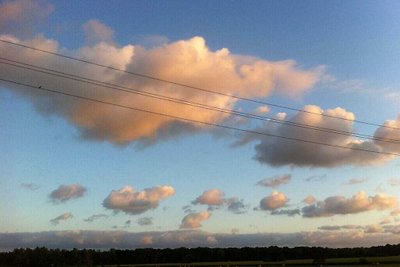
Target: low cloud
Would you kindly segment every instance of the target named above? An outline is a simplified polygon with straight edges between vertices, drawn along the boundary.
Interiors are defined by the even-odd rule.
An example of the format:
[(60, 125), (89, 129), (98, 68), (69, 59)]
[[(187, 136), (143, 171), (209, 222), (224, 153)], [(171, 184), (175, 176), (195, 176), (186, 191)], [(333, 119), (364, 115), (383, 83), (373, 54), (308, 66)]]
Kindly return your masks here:
[(287, 216), (292, 217), (296, 215), (300, 215), (301, 214), (301, 210), (298, 208), (294, 209), (278, 210), (274, 210), (269, 214), (274, 215), (283, 215)]
[(103, 202), (103, 206), (108, 209), (114, 210), (115, 212), (122, 211), (128, 214), (140, 214), (145, 212), (151, 209), (154, 209), (158, 207), (160, 201), (169, 197), (175, 194), (175, 189), (170, 186), (165, 185), (145, 189), (142, 191), (136, 191), (133, 187), (129, 186), (124, 187), (119, 190), (113, 191), (105, 198)]
[(378, 194), (374, 196), (367, 196), (365, 192), (361, 191), (352, 197), (347, 199), (343, 196), (334, 196), (326, 198), (324, 201), (319, 201), (314, 204), (307, 206), (302, 208), (303, 217), (328, 217), (340, 214), (343, 215), (348, 214), (352, 214), (364, 212), (372, 210), (381, 210), (392, 209), (397, 206), (397, 197), (388, 196), (383, 194)]
[(90, 223), (96, 220), (101, 219), (105, 219), (109, 217), (108, 215), (104, 214), (96, 214), (92, 215), (89, 217), (83, 220), (86, 222), (89, 222)]
[[(315, 128), (327, 128), (345, 132), (354, 132), (353, 125), (355, 118), (354, 114), (340, 107), (324, 110), (317, 106), (313, 105), (307, 105), (302, 109), (307, 112), (299, 112), (292, 116), (285, 119), (285, 122), (292, 124), (306, 124), (312, 128), (296, 127), (285, 124), (278, 125), (269, 121), (261, 127), (255, 129), (259, 132), (263, 132), (271, 136), (254, 135), (243, 137), (246, 142), (239, 142), (241, 144), (252, 141), (258, 142), (255, 147), (256, 154), (254, 158), (261, 163), (268, 164), (274, 166), (282, 166), (286, 165), (293, 166), (330, 167), (345, 165), (358, 165), (362, 166), (381, 163), (391, 159), (395, 156), (380, 153), (380, 152), (391, 153), (396, 153), (400, 150), (400, 146), (386, 142), (371, 140), (364, 141), (345, 134), (335, 134), (337, 133), (316, 131)], [(400, 132), (389, 128), (381, 127), (374, 132), (374, 137), (381, 138), (400, 139)], [(400, 123), (400, 118), (394, 121), (386, 121), (384, 125), (392, 127), (399, 127)], [(314, 142), (314, 144), (310, 143), (289, 140), (272, 136), (282, 136), (286, 138), (298, 139)], [(370, 153), (363, 151), (358, 151), (359, 149), (373, 151), (379, 153)], [(341, 148), (339, 147), (348, 147), (349, 149)]]
[(57, 190), (52, 191), (50, 195), (49, 196), (50, 200), (54, 203), (62, 203), (72, 199), (83, 197), (87, 190), (86, 188), (78, 184), (73, 184), (69, 185), (60, 185)]
[(347, 185), (351, 185), (360, 184), (364, 183), (368, 181), (368, 178), (364, 178), (356, 179), (358, 178), (353, 178), (349, 180), (344, 184)]
[(60, 215), (55, 218), (50, 220), (50, 223), (54, 224), (52, 225), (57, 225), (62, 221), (68, 220), (74, 217), (73, 216), (70, 212), (67, 213), (65, 213)]
[(286, 174), (281, 176), (277, 176), (270, 178), (264, 179), (258, 182), (257, 185), (275, 188), (283, 184), (285, 184), (289, 183), (291, 179), (291, 175), (290, 174)]
[(137, 221), (138, 225), (143, 226), (147, 226), (152, 225), (153, 221), (153, 218), (149, 217), (142, 217), (144, 218), (139, 218)]
[(196, 213), (192, 213), (188, 214), (183, 218), (181, 223), (180, 228), (185, 229), (190, 228), (188, 229), (199, 228), (202, 226), (201, 222), (208, 219), (211, 217), (211, 213), (210, 213), (207, 211), (201, 211), (203, 212)]
[(233, 233), (212, 233), (196, 230), (188, 230), (157, 232), (130, 232), (117, 230), (109, 231), (85, 231), (81, 230), (67, 231), (53, 231), (26, 233), (0, 233), (0, 249), (7, 251), (15, 248), (28, 247), (43, 247), (69, 249), (76, 248), (81, 249), (85, 248), (102, 249), (116, 248), (123, 249), (131, 249), (144, 247), (163, 248), (196, 247), (244, 247), (249, 246), (253, 247), (278, 246), (286, 246), (290, 247), (299, 246), (347, 247), (373, 246), (391, 244), (397, 244), (400, 231), (398, 226), (384, 227), (385, 233), (364, 234), (363, 231), (356, 230), (352, 231), (318, 231), (283, 233), (264, 233), (242, 234), (237, 232)]
[(265, 210), (272, 211), (281, 208), (285, 206), (289, 200), (285, 194), (281, 192), (274, 191), (270, 196), (263, 198), (260, 202), (260, 206), (261, 210)]

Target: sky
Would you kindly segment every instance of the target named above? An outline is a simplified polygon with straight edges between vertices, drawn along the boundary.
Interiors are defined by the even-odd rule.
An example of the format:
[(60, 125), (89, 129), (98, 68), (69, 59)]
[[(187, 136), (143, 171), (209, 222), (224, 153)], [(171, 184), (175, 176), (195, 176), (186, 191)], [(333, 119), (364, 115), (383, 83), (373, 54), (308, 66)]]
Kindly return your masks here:
[(400, 49), (400, 1), (252, 1), (196, 1), (77, 1), (9, 0), (0, 2), (0, 228), (0, 250), (11, 250), (18, 247), (83, 248), (195, 247), (260, 246), (313, 246), (346, 247), (393, 244), (400, 242), (400, 143)]

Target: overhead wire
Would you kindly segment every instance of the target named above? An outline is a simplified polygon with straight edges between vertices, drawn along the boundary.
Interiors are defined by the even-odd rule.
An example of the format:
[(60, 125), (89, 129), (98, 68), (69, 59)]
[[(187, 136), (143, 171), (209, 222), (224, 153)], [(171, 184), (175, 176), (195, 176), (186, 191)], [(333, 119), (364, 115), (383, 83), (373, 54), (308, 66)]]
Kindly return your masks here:
[(400, 128), (387, 125), (383, 124), (379, 124), (361, 120), (344, 118), (323, 113), (311, 111), (273, 103), (265, 101), (243, 97), (236, 95), (213, 90), (186, 84), (153, 76), (136, 72), (126, 70), (83, 59), (70, 56), (63, 54), (42, 49), (30, 46), (25, 44), (13, 42), (8, 40), (0, 39), (0, 42), (44, 53), (75, 61), (100, 67), (123, 73), (157, 81), (171, 84), (192, 89), (212, 94), (215, 94), (253, 103), (272, 106), (273, 107), (304, 113), (317, 115), (331, 118), (340, 120), (349, 121), (356, 123), (372, 126), (387, 128), (398, 130), (400, 130)]
[(352, 136), (360, 138), (396, 144), (400, 144), (400, 140), (375, 136), (330, 128), (284, 120), (266, 116), (262, 116), (257, 114), (228, 109), (223, 108), (186, 100), (149, 92), (128, 87), (114, 84), (93, 79), (77, 75), (51, 69), (10, 59), (8, 58), (0, 57), (0, 64), (4, 64), (19, 68), (26, 69), (71, 80), (94, 85), (106, 88), (144, 96), (185, 105), (187, 105), (200, 108), (237, 116), (280, 124), (300, 128), (335, 134), (347, 136)]
[(246, 133), (251, 134), (272, 137), (285, 140), (304, 143), (313, 144), (323, 146), (331, 147), (341, 149), (345, 149), (357, 151), (378, 154), (382, 154), (394, 156), (400, 156), (400, 154), (391, 152), (371, 150), (357, 147), (352, 147), (326, 143), (298, 138), (279, 135), (263, 132), (252, 130), (245, 129), (221, 124), (210, 122), (201, 121), (192, 119), (159, 112), (144, 109), (115, 103), (103, 100), (96, 99), (84, 96), (73, 94), (66, 92), (51, 89), (26, 83), (16, 81), (3, 78), (0, 77), (0, 81), (38, 90), (66, 96), (88, 101), (98, 103), (109, 105), (141, 112), (175, 119), (183, 121), (217, 127)]

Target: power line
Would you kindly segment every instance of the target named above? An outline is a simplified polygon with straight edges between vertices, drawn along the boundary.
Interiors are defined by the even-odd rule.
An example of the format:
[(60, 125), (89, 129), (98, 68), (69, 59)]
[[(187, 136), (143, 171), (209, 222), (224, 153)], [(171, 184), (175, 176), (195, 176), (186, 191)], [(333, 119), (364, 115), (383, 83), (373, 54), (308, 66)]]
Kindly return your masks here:
[(95, 99), (87, 97), (60, 91), (49, 89), (42, 86), (36, 86), (16, 81), (0, 78), (0, 82), (1, 81), (14, 84), (21, 86), (32, 88), (32, 89), (44, 91), (71, 97), (92, 102), (94, 102), (137, 111), (150, 114), (166, 117), (188, 122), (205, 125), (218, 127), (231, 130), (252, 134), (265, 136), (277, 138), (290, 141), (306, 143), (318, 145), (331, 147), (335, 148), (346, 149), (357, 151), (370, 153), (381, 154), (396, 156), (400, 156), (400, 154), (396, 153), (382, 151), (378, 151), (354, 147), (343, 146), (339, 145), (331, 144), (303, 139), (278, 135), (262, 132), (240, 128), (235, 127), (231, 126), (208, 122), (200, 121), (192, 119), (177, 116), (154, 111), (118, 104), (107, 101)]
[(10, 41), (2, 39), (0, 39), (0, 42), (44, 53), (64, 58), (71, 60), (104, 68), (144, 78), (171, 84), (192, 89), (208, 93), (220, 95), (240, 100), (258, 104), (267, 105), (278, 108), (285, 109), (293, 111), (300, 112), (322, 116), (340, 120), (349, 121), (366, 125), (393, 129), (400, 130), (400, 127), (394, 127), (386, 125), (369, 122), (361, 120), (353, 120), (322, 113), (314, 112), (282, 105), (260, 100), (243, 97), (227, 93), (217, 91), (194, 86), (181, 83), (153, 76), (125, 70), (91, 61), (62, 54), (30, 46), (23, 44)]
[(345, 131), (331, 128), (315, 126), (313, 125), (294, 122), (282, 120), (266, 116), (261, 116), (256, 114), (243, 112), (235, 110), (221, 108), (219, 107), (207, 105), (201, 103), (188, 101), (183, 99), (175, 98), (163, 95), (148, 92), (105, 82), (77, 75), (71, 74), (42, 67), (13, 60), (1, 57), (0, 60), (4, 60), (9, 62), (0, 62), (0, 64), (4, 64), (33, 71), (81, 82), (103, 87), (111, 89), (158, 99), (167, 101), (191, 106), (228, 114), (253, 119), (286, 125), (288, 126), (312, 130), (329, 133), (347, 136), (353, 136), (361, 138), (396, 144), (400, 144), (400, 140), (380, 137), (364, 134), (360, 134), (349, 131)]

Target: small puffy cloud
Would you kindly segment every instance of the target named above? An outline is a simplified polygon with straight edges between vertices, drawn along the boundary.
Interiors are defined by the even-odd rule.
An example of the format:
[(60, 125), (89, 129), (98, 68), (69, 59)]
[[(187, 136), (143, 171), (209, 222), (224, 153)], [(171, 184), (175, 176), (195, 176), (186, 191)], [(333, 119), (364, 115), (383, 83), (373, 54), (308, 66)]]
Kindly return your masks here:
[(143, 226), (147, 226), (152, 225), (153, 221), (153, 218), (149, 217), (142, 217), (144, 218), (139, 218), (137, 221), (138, 225)]
[(291, 179), (291, 175), (289, 174), (284, 174), (286, 175), (277, 176), (270, 178), (264, 179), (258, 182), (257, 185), (275, 188), (283, 184), (285, 184), (289, 183)]
[(296, 215), (300, 215), (301, 213), (300, 209), (296, 208), (298, 209), (293, 209), (279, 210), (275, 210), (271, 211), (270, 215), (283, 215), (287, 216), (292, 217)]
[(358, 178), (353, 178), (349, 180), (344, 184), (347, 185), (351, 185), (360, 184), (364, 183), (368, 181), (368, 178), (364, 178), (356, 179)]
[(94, 19), (92, 19), (85, 23), (83, 26), (84, 34), (85, 32), (87, 42), (91, 44), (95, 44), (99, 42), (112, 42), (114, 31), (109, 27), (98, 20)]
[(316, 201), (315, 197), (311, 195), (309, 195), (302, 201), (305, 203), (309, 205), (315, 203)]
[(224, 204), (225, 202), (225, 193), (218, 189), (211, 189), (206, 191), (205, 191), (191, 203), (194, 204), (199, 204), (213, 206), (220, 206)]
[(271, 195), (264, 198), (260, 201), (260, 208), (263, 210), (267, 210), (272, 211), (281, 208), (285, 206), (289, 200), (285, 194), (281, 192), (274, 191)]
[(90, 223), (96, 220), (104, 218), (108, 218), (109, 216), (105, 214), (96, 214), (92, 215), (89, 217), (83, 220), (86, 222), (89, 222)]
[(397, 206), (397, 197), (388, 196), (383, 194), (378, 194), (374, 196), (367, 196), (365, 192), (362, 191), (348, 199), (343, 196), (334, 196), (326, 198), (324, 201), (319, 201), (314, 204), (307, 206), (302, 208), (303, 217), (328, 217), (333, 216), (339, 214), (352, 214), (369, 211), (370, 210), (380, 210), (391, 209)]
[(235, 198), (231, 198), (226, 201), (227, 203), (227, 207), (228, 211), (232, 212), (236, 214), (241, 214), (246, 212), (246, 208), (247, 208), (242, 199)]
[(55, 203), (60, 203), (65, 202), (69, 200), (78, 198), (83, 197), (87, 190), (86, 188), (78, 184), (72, 184), (70, 185), (60, 185), (58, 188), (51, 192), (49, 196), (50, 200)]
[(114, 210), (115, 212), (122, 211), (129, 214), (140, 214), (148, 210), (158, 207), (160, 201), (169, 197), (175, 194), (175, 189), (170, 186), (165, 185), (147, 188), (142, 191), (136, 191), (133, 187), (129, 186), (124, 187), (119, 190), (113, 191), (104, 199), (103, 204), (105, 208)]
[[(256, 154), (254, 158), (261, 163), (268, 164), (274, 166), (285, 166), (283, 165), (295, 166), (333, 167), (343, 165), (365, 165), (381, 163), (393, 158), (393, 156), (380, 153), (369, 153), (361, 150), (368, 150), (378, 152), (395, 152), (396, 148), (400, 151), (400, 146), (391, 146), (386, 142), (382, 142), (374, 140), (368, 140), (364, 141), (345, 134), (341, 135), (336, 133), (316, 131), (315, 128), (327, 128), (345, 132), (354, 132), (353, 125), (355, 118), (354, 114), (340, 107), (324, 110), (317, 106), (313, 105), (308, 105), (303, 108), (304, 112), (300, 112), (284, 120), (289, 123), (277, 125), (271, 122), (267, 122), (256, 130), (273, 136), (251, 135), (247, 135), (243, 138), (248, 142), (253, 141), (258, 141), (255, 147)], [(373, 135), (394, 138), (398, 135), (391, 131), (381, 126)], [(302, 127), (294, 127), (288, 124), (305, 124), (312, 128)], [(305, 140), (310, 142), (302, 142), (293, 140)], [(398, 124), (386, 122), (391, 125)], [(351, 149), (342, 148), (340, 147), (347, 147)], [(285, 139), (290, 137), (292, 140)]]
[(269, 112), (270, 110), (270, 108), (268, 106), (264, 105), (265, 106), (260, 106), (256, 108), (255, 113), (258, 114), (265, 114)]
[(60, 222), (61, 221), (69, 220), (69, 219), (73, 218), (73, 215), (69, 212), (67, 213), (65, 213), (60, 215), (55, 218), (51, 219), (50, 222), (51, 223), (54, 225), (58, 225)]
[(34, 191), (40, 188), (40, 186), (32, 183), (22, 183), (21, 186), (22, 187), (29, 190)]
[(186, 215), (182, 220), (180, 228), (191, 228), (189, 229), (195, 228), (199, 228), (202, 226), (201, 222), (210, 218), (211, 215), (212, 214), (207, 211), (201, 211), (203, 212), (195, 213), (191, 213)]

